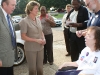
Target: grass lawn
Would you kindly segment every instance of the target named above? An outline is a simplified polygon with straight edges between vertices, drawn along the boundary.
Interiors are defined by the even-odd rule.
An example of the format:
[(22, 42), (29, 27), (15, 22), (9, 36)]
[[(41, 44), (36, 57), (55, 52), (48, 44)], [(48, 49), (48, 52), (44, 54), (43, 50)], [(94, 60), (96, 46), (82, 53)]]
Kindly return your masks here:
[(55, 17), (59, 19), (59, 18), (63, 18), (63, 15), (66, 13), (58, 13), (58, 15), (53, 16)]

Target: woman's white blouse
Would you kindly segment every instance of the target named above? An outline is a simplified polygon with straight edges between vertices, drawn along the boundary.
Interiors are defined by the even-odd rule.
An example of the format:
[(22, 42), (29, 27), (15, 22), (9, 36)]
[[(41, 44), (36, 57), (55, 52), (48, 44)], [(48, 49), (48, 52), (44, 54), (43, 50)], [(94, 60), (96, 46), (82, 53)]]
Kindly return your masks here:
[(82, 51), (80, 55), (78, 60), (76, 62), (78, 65), (78, 69), (76, 70), (83, 70), (79, 73), (88, 74), (100, 75), (100, 51), (94, 52), (96, 51), (91, 51), (89, 47), (85, 47)]

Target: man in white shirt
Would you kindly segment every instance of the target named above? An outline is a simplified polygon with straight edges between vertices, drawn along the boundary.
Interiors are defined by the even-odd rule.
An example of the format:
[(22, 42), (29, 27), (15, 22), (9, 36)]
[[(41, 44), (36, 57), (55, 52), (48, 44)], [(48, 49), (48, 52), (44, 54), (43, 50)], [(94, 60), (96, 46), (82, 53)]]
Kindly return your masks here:
[(84, 37), (79, 38), (78, 36), (77, 38), (76, 31), (78, 30), (85, 29), (87, 27), (85, 21), (89, 19), (89, 17), (88, 10), (84, 7), (81, 5), (81, 0), (73, 0), (71, 1), (73, 8), (70, 14), (68, 14), (69, 18), (67, 19), (71, 21), (70, 22), (68, 26), (70, 27), (70, 44), (71, 58), (72, 61), (76, 61), (78, 58), (81, 51), (85, 46)]

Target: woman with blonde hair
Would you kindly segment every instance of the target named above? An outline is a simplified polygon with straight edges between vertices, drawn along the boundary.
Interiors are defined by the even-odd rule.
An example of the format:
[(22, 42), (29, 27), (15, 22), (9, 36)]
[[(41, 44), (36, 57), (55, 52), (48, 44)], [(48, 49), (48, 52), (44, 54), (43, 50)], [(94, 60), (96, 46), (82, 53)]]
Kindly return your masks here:
[(44, 50), (43, 52), (43, 47), (46, 42), (45, 41), (44, 35), (42, 31), (42, 28), (40, 19), (36, 17), (38, 13), (38, 9), (40, 5), (38, 2), (34, 1), (30, 1), (26, 6), (25, 13), (26, 11), (27, 16), (19, 23), (21, 31), (21, 37), (24, 41), (25, 40), (24, 48), (25, 48), (26, 57), (29, 69), (29, 75), (43, 75), (43, 54)]
[(67, 13), (65, 14), (64, 15), (62, 19), (62, 26), (61, 24), (62, 27), (64, 36), (66, 48), (67, 54), (64, 56), (70, 56), (71, 52), (70, 54), (70, 44), (69, 39), (70, 41), (69, 34), (69, 28), (70, 27), (66, 26), (66, 23), (67, 17), (69, 13), (72, 9), (72, 5), (71, 4), (67, 4), (66, 7), (66, 9)]

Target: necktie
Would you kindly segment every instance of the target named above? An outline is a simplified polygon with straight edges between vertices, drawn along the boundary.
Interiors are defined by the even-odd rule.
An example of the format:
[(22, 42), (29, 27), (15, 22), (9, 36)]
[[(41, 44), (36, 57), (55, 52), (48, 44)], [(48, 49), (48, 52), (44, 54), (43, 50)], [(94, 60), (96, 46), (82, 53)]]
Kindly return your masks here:
[(10, 21), (10, 18), (8, 14), (7, 15), (7, 20), (9, 28), (10, 31), (12, 44), (15, 49), (16, 46), (16, 41), (13, 29), (12, 28)]
[(95, 14), (92, 14), (91, 17), (92, 18), (88, 21), (87, 26), (87, 27), (92, 26), (91, 23), (93, 19), (95, 16)]

